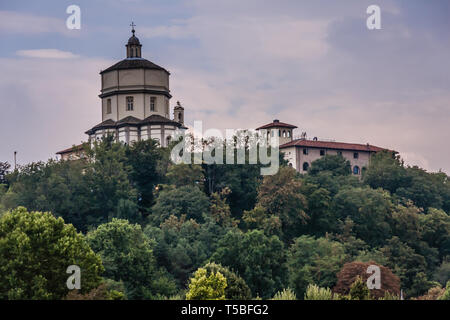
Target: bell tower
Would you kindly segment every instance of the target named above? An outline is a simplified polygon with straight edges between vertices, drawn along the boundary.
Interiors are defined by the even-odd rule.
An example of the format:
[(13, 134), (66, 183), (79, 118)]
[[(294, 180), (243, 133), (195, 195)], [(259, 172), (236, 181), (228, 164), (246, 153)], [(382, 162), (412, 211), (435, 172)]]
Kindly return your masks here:
[(176, 121), (184, 125), (184, 109), (181, 105), (179, 101), (177, 101), (177, 105), (174, 108), (174, 112), (173, 110), (174, 116), (174, 121)]

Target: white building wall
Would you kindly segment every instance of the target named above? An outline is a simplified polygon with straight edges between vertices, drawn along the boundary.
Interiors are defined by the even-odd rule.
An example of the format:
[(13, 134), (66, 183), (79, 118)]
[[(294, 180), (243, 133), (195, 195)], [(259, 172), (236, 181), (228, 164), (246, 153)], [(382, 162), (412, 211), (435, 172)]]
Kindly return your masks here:
[[(351, 166), (352, 172), (355, 166), (359, 166), (359, 175), (361, 175), (362, 170), (364, 167), (368, 167), (370, 160), (371, 153), (367, 151), (354, 151), (334, 149), (307, 148), (305, 147), (296, 147), (299, 152), (292, 151), (293, 147), (280, 149), (283, 152), (285, 152), (285, 157), (292, 165), (295, 168), (301, 173), (307, 173), (303, 169), (303, 165), (306, 161), (308, 163), (310, 168), (312, 162), (316, 160), (321, 158), (320, 151), (324, 149), (325, 155), (337, 155), (339, 151), (342, 152), (342, 156), (349, 161)], [(304, 148), (308, 150), (308, 154), (306, 156), (303, 152)], [(356, 160), (354, 157), (354, 153), (358, 153), (358, 157)], [(296, 163), (299, 163), (297, 168)], [(298, 153), (298, 159), (296, 158)]]

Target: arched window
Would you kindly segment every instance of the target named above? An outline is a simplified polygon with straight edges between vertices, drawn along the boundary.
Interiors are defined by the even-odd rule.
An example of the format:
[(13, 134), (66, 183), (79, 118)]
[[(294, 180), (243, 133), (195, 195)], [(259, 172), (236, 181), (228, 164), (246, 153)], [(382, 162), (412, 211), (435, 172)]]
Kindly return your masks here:
[(290, 137), (291, 136), (291, 132), (289, 131), (287, 131), (287, 137)]
[(286, 136), (286, 132), (287, 131), (283, 130), (283, 135), (284, 139)]
[(171, 140), (171, 136), (168, 136), (166, 139), (167, 145), (166, 146), (168, 147), (170, 143)]
[(358, 175), (360, 174), (360, 168), (358, 166), (354, 166), (353, 170), (353, 174)]
[(309, 168), (309, 163), (308, 162), (304, 162), (303, 165), (303, 171), (307, 171)]

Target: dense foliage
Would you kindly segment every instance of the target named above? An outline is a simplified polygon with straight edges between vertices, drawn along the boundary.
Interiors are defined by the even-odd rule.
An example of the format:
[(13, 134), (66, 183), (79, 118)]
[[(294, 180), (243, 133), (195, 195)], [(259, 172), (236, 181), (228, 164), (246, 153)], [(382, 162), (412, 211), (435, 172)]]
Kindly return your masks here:
[(69, 275), (65, 272), (69, 266), (76, 265), (80, 267), (83, 281), (81, 289), (83, 293), (98, 286), (101, 281), (100, 274), (104, 271), (100, 258), (90, 248), (84, 236), (77, 232), (73, 226), (64, 224), (63, 219), (54, 217), (49, 213), (29, 212), (22, 206), (2, 216), (0, 220), (0, 299), (62, 299), (68, 292), (66, 281)]
[[(171, 164), (169, 148), (160, 148), (153, 139), (126, 146), (116, 142), (110, 136), (85, 147), (87, 158), (74, 161), (54, 161), (31, 163), (11, 172), (7, 164), (0, 165), (0, 238), (1, 298), (63, 298), (68, 290), (55, 287), (52, 272), (62, 273), (63, 280), (67, 278), (64, 267), (67, 263), (58, 260), (61, 242), (75, 252), (72, 260), (81, 259), (85, 269), (92, 270), (92, 283), (87, 282), (83, 292), (69, 294), (70, 299), (122, 298), (137, 299), (191, 298), (196, 299), (244, 299), (259, 298), (294, 299), (327, 297), (331, 299), (366, 299), (367, 295), (362, 285), (366, 275), (359, 269), (349, 269), (343, 266), (365, 265), (371, 261), (384, 269), (392, 281), (384, 286), (395, 289), (370, 297), (395, 299), (400, 288), (405, 297), (447, 296), (445, 287), (450, 278), (450, 179), (444, 172), (430, 173), (417, 167), (406, 167), (401, 159), (387, 152), (374, 155), (360, 178), (352, 174), (349, 163), (341, 156), (325, 156), (313, 162), (307, 174), (301, 175), (282, 161), (278, 173), (272, 176), (261, 176), (260, 165), (245, 164), (233, 165)], [(43, 232), (45, 236), (37, 239), (35, 232)], [(340, 294), (331, 294), (336, 285)], [(31, 269), (21, 273), (24, 264)]]

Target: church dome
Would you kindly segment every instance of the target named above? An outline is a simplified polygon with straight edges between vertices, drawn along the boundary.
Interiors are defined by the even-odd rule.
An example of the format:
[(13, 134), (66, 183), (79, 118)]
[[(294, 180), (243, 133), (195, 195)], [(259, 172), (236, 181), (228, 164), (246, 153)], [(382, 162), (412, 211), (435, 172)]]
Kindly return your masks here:
[(129, 39), (128, 41), (128, 45), (141, 45), (139, 39), (134, 35), (134, 31), (133, 34)]

